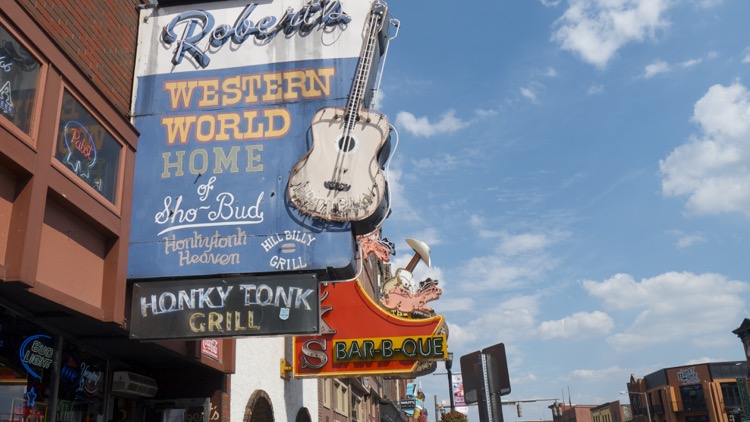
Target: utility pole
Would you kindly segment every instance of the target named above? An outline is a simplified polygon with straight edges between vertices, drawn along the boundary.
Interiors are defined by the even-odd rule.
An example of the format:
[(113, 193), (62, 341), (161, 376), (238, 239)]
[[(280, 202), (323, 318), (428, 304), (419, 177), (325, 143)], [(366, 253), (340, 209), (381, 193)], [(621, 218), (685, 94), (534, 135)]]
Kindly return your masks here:
[(449, 388), (450, 407), (451, 411), (455, 410), (454, 395), (453, 390), (452, 375), (451, 371), (452, 367), (452, 360), (453, 356), (452, 352), (448, 352), (448, 357), (445, 362), (445, 365), (447, 372)]
[(438, 422), (439, 420), (439, 407), (437, 399), (437, 395), (434, 395), (435, 411), (435, 422)]

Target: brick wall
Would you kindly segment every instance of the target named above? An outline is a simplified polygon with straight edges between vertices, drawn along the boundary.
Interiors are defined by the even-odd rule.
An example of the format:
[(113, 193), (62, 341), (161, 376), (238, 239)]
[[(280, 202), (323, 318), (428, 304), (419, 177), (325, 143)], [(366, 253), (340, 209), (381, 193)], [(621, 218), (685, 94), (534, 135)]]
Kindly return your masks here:
[(146, 0), (16, 0), (48, 34), (68, 56), (124, 117), (129, 115), (138, 24), (138, 4), (146, 3)]

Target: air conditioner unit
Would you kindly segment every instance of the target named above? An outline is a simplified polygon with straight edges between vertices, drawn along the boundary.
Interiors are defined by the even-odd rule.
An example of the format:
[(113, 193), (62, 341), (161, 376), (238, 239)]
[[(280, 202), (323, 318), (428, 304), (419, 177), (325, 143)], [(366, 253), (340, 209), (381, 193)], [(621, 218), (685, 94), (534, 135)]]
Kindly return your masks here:
[(112, 393), (116, 395), (130, 397), (146, 397), (150, 398), (156, 395), (158, 388), (155, 380), (149, 377), (125, 371), (116, 371), (113, 375)]

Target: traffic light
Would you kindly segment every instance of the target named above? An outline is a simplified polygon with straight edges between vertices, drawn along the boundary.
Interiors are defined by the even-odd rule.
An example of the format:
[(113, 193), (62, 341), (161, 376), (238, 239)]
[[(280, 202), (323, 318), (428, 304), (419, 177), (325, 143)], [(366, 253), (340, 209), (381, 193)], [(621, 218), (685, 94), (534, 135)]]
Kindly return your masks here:
[(521, 405), (519, 402), (516, 406), (517, 408), (517, 414), (520, 419), (523, 415)]

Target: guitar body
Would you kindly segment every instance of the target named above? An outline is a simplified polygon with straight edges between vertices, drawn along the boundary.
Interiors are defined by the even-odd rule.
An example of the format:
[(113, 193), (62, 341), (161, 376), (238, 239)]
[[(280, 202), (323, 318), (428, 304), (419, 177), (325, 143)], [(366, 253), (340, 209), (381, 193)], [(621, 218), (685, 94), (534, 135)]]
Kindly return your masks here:
[(375, 214), (382, 206), (386, 193), (387, 184), (378, 160), (379, 154), (389, 136), (389, 126), (387, 118), (382, 114), (373, 110), (358, 110), (357, 119), (346, 119), (347, 110), (342, 107), (324, 107), (317, 111), (311, 122), (312, 146), (306, 155), (296, 164), (291, 173), (288, 185), (288, 193), (293, 205), (304, 213), (327, 220), (353, 222), (366, 220)]

